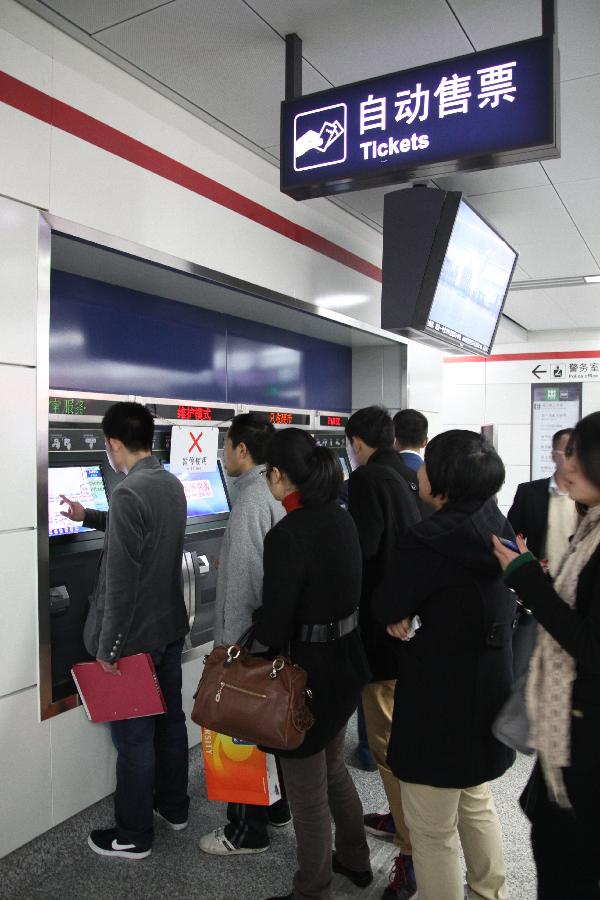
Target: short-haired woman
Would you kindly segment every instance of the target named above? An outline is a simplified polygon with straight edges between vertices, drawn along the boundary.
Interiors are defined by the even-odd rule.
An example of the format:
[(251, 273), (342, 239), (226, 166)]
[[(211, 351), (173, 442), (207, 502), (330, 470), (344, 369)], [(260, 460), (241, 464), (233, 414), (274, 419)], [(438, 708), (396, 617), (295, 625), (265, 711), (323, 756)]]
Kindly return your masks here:
[[(342, 873), (356, 885), (366, 886), (372, 879), (361, 803), (344, 761), (344, 738), (347, 721), (355, 710), (360, 694), (370, 675), (357, 626), (361, 576), (361, 554), (356, 529), (350, 516), (336, 504), (342, 478), (339, 462), (330, 449), (318, 446), (309, 434), (293, 427), (276, 432), (267, 449), (267, 480), (273, 496), (282, 502), (288, 514), (267, 533), (264, 548), (263, 605), (254, 613), (256, 639), (276, 652), (290, 653), (292, 661), (306, 669), (312, 698), (308, 702), (316, 720), (298, 751), (278, 752), (297, 839), (298, 869), (288, 898), (330, 900), (332, 871)], [(332, 857), (331, 816), (335, 825), (335, 852)]]
[[(463, 900), (463, 875), (459, 852), (459, 838), (465, 855), (470, 896), (501, 900), (507, 896), (501, 832), (488, 781), (502, 775), (514, 760), (514, 753), (492, 737), (491, 725), (511, 689), (512, 677), (511, 636), (516, 604), (489, 552), (492, 533), (514, 536), (494, 498), (504, 479), (504, 465), (493, 447), (477, 433), (455, 429), (436, 436), (428, 443), (418, 477), (421, 498), (434, 507), (434, 514), (411, 528), (396, 551), (396, 591), (383, 590), (374, 597), (374, 612), (398, 641), (400, 672), (388, 756), (391, 767), (401, 783), (403, 806), (413, 848), (413, 861), (420, 900)], [(418, 614), (420, 625), (412, 637), (411, 625)]]
[(530, 665), (526, 694), (530, 723), (529, 744), (538, 751), (538, 762), (520, 802), (532, 823), (531, 839), (538, 877), (538, 900), (597, 900), (600, 896), (600, 851), (598, 845), (598, 819), (600, 807), (600, 411), (583, 418), (575, 427), (566, 450), (567, 463), (565, 473), (570, 496), (585, 512), (551, 584), (521, 538), (517, 538), (521, 553), (517, 556), (494, 538), (494, 549), (508, 583), (541, 625)]

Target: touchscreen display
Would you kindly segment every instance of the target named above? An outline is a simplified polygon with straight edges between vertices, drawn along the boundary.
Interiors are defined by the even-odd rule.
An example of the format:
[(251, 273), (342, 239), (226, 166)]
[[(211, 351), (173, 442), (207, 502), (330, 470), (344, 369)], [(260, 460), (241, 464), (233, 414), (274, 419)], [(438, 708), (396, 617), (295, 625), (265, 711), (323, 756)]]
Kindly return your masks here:
[(340, 465), (342, 469), (344, 480), (348, 480), (350, 473), (349, 464), (345, 456), (346, 455), (340, 455), (339, 458)]
[(66, 495), (70, 500), (79, 501), (84, 507), (102, 511), (108, 511), (108, 503), (101, 470), (99, 465), (90, 466), (73, 466), (49, 468), (48, 473), (48, 517), (49, 537), (54, 537), (93, 531), (79, 523), (73, 522), (61, 514), (67, 507), (60, 504), (60, 495)]
[[(220, 467), (211, 472), (175, 473), (183, 485), (187, 503), (187, 513), (188, 519), (197, 517), (230, 513), (230, 507), (224, 485)], [(170, 472), (170, 464), (165, 463), (165, 469)]]

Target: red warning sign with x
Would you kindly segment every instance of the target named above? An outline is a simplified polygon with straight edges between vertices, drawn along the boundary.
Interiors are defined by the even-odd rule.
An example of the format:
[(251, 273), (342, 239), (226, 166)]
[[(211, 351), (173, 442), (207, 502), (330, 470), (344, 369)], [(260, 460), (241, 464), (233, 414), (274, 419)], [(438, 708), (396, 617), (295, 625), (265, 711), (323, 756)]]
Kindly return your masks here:
[(188, 449), (188, 453), (190, 453), (196, 448), (200, 454), (202, 450), (199, 443), (200, 438), (203, 436), (203, 432), (199, 432), (196, 436), (190, 430), (189, 435), (192, 440), (192, 444)]

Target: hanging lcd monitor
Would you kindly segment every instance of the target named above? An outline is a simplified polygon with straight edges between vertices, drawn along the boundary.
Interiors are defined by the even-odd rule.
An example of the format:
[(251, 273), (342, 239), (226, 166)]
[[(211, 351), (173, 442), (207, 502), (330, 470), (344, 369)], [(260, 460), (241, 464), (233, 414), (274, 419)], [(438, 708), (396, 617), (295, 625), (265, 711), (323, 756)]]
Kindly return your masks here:
[(386, 194), (384, 210), (382, 305), (382, 327), (422, 342), (486, 356), (490, 354), (518, 256), (508, 243), (459, 193), (419, 187)]

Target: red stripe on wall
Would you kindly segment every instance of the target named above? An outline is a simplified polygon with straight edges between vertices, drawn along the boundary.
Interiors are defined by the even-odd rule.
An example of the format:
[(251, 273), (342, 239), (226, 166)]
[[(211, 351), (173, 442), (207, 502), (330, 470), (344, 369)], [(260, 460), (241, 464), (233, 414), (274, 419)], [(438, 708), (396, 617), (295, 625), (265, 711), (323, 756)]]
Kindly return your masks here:
[(467, 357), (457, 356), (447, 357), (442, 360), (446, 363), (464, 363), (488, 361), (493, 362), (503, 361), (542, 360), (575, 359), (600, 358), (600, 350), (582, 351), (533, 352), (525, 353), (503, 354), (492, 355), (488, 357), (478, 356), (471, 356)]
[(380, 268), (313, 231), (297, 224), (262, 205), (89, 115), (18, 80), (4, 72), (0, 72), (0, 101), (138, 166), (247, 218), (293, 241), (319, 253), (378, 282), (383, 279)]

